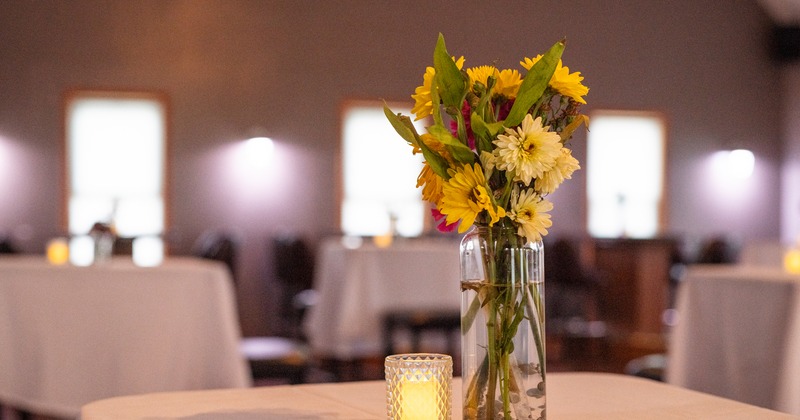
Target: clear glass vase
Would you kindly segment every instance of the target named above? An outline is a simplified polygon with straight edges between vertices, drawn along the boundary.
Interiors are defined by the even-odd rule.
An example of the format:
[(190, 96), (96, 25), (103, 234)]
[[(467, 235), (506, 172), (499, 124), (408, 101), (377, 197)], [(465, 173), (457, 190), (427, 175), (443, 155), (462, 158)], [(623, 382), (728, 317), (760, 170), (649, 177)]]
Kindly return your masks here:
[(515, 227), (490, 227), (478, 225), (465, 235), (461, 243), (462, 337), (463, 419), (546, 419), (545, 404), (544, 255), (543, 242), (528, 242), (517, 234)]

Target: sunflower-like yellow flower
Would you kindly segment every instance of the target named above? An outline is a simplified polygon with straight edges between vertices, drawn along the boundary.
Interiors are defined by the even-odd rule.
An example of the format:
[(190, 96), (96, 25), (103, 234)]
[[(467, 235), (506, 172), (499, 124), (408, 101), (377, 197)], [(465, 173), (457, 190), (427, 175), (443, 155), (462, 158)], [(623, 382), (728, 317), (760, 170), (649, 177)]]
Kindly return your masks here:
[(491, 219), (490, 226), (506, 215), (503, 207), (494, 207), (491, 192), (487, 187), (485, 178), (479, 164), (471, 165), (466, 165), (456, 170), (448, 181), (444, 184), (442, 189), (443, 197), (439, 203), (439, 211), (446, 216), (446, 223), (451, 224), (460, 221), (458, 232), (463, 233), (474, 224), (475, 219), (482, 211), (486, 210)]
[(522, 78), (519, 71), (511, 69), (504, 69), (499, 72), (495, 93), (502, 95), (510, 99), (515, 99), (522, 83)]
[[(415, 89), (415, 93), (410, 96), (415, 100), (415, 104), (411, 111), (416, 116), (415, 120), (420, 120), (432, 114), (433, 106), (431, 94), (431, 87), (435, 71), (434, 67), (427, 67), (424, 75), (423, 76), (423, 84)], [(459, 70), (462, 69), (465, 60), (463, 56), (458, 59), (454, 60)]]
[[(568, 67), (562, 65), (562, 61), (559, 59), (556, 69), (549, 82), (549, 86), (562, 95), (567, 96), (582, 104), (587, 104), (583, 96), (588, 94), (589, 88), (581, 83), (584, 79), (579, 72), (570, 73)], [(532, 59), (530, 58), (525, 58), (520, 63), (526, 70), (530, 70), (533, 65), (542, 58), (542, 55), (538, 55)]]
[(500, 70), (493, 66), (480, 66), (467, 69), (467, 73), (470, 79), (470, 87), (472, 88), (477, 81), (487, 87), (490, 75), (496, 79), (493, 91), (494, 95), (501, 95), (511, 99), (516, 98), (517, 93), (522, 82), (522, 78), (517, 70), (512, 70), (508, 69)]
[(422, 199), (434, 204), (438, 204), (443, 197), (442, 189), (445, 181), (433, 171), (427, 162), (424, 162), (423, 167), (417, 179), (416, 187), (418, 188), (422, 185)]
[(508, 214), (510, 218), (518, 224), (518, 235), (523, 236), (530, 242), (538, 241), (549, 232), (546, 230), (552, 226), (551, 216), (547, 213), (553, 209), (553, 204), (549, 201), (536, 194), (532, 189), (525, 189), (521, 193), (512, 195), (511, 205), (511, 209)]
[(572, 173), (580, 168), (578, 160), (572, 156), (570, 148), (562, 147), (560, 151), (560, 156), (556, 158), (554, 167), (550, 170), (545, 172), (539, 177), (535, 178), (534, 187), (539, 194), (549, 194), (555, 191), (562, 182), (566, 179), (571, 179)]
[[(430, 149), (437, 154), (446, 160), (451, 166), (455, 163), (452, 155), (445, 145), (434, 136), (428, 133), (425, 133), (420, 136), (421, 141)], [(415, 154), (418, 149), (420, 153), (421, 151), (419, 148), (415, 147)]]
[(560, 137), (557, 133), (548, 131), (549, 127), (542, 127), (541, 117), (537, 117), (534, 121), (531, 115), (527, 113), (520, 127), (515, 130), (507, 128), (504, 134), (500, 134), (494, 142), (497, 147), (495, 151), (497, 169), (508, 171), (516, 171), (515, 180), (523, 182), (526, 186), (530, 184), (533, 178), (538, 178), (544, 173), (552, 169), (561, 152), (562, 145), (560, 141)]
[(484, 65), (483, 66), (468, 68), (466, 71), (469, 78), (469, 85), (471, 89), (477, 81), (485, 86), (488, 84), (488, 78), (492, 76), (496, 78), (498, 77), (499, 71), (496, 67), (492, 66)]

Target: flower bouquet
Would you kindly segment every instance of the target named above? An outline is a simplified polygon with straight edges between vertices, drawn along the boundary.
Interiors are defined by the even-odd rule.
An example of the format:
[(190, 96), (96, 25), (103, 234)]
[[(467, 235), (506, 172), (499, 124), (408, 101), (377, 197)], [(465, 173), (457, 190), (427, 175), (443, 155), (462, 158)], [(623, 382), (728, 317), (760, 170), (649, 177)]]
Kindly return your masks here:
[(432, 213), (440, 230), (464, 232), (476, 226), (462, 241), (462, 324), (464, 399), (464, 418), (544, 418), (545, 373), (544, 340), (543, 255), (542, 238), (552, 224), (549, 213), (554, 206), (545, 198), (580, 167), (567, 145), (575, 130), (589, 122), (579, 111), (588, 91), (579, 72), (572, 73), (560, 61), (566, 42), (557, 42), (545, 54), (523, 59), (520, 63), (527, 72), (524, 76), (517, 70), (483, 66), (463, 69), (465, 59), (450, 56), (440, 33), (434, 52), (433, 67), (427, 67), (422, 83), (411, 97), (416, 101), (412, 110), (417, 120), (432, 117), (432, 123), (422, 135), (416, 131), (409, 116), (394, 113), (386, 106), (384, 112), (397, 133), (411, 145), (413, 153), (423, 153), (424, 163), (416, 185), (422, 188), (423, 199), (433, 204)]

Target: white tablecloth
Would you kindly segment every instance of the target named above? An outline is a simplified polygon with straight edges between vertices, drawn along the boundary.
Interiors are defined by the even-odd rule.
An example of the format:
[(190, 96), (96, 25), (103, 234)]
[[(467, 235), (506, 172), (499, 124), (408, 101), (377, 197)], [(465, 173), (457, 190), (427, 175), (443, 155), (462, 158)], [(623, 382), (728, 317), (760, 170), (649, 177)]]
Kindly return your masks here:
[(669, 351), (667, 379), (670, 383), (794, 414), (800, 416), (800, 275), (792, 275), (772, 267), (738, 265), (691, 266), (679, 288), (677, 305), (678, 323), (673, 331)]
[(352, 249), (344, 246), (340, 240), (332, 239), (323, 242), (318, 251), (315, 279), (315, 286), (319, 294), (319, 300), (306, 316), (305, 327), (313, 351), (318, 355), (345, 360), (358, 357), (382, 355), (381, 331), (383, 315), (389, 311), (427, 309), (459, 311), (460, 305), (460, 273), (459, 242), (451, 240), (398, 240), (389, 248), (379, 248), (366, 241), (359, 247)]
[[(244, 390), (207, 391), (158, 394), (110, 399), (92, 403), (83, 407), (81, 420), (164, 420), (173, 419), (212, 420), (277, 419), (283, 420), (302, 419), (338, 419), (357, 420), (386, 418), (385, 382), (381, 381), (357, 382), (252, 388)], [(773, 420), (794, 418), (785, 414), (649, 380), (622, 375), (591, 373), (556, 373), (548, 375), (547, 396), (547, 413), (549, 418), (561, 420), (652, 420), (668, 419)], [(460, 377), (453, 380), (453, 420), (462, 418)]]
[(57, 416), (76, 416), (83, 404), (101, 398), (121, 395), (168, 391), (250, 386), (251, 382), (245, 361), (239, 352), (240, 331), (230, 275), (220, 263), (193, 259), (168, 259), (160, 267), (140, 268), (127, 261), (115, 260), (106, 265), (83, 267), (48, 265), (43, 256), (30, 257), (0, 257), (0, 402), (34, 411)]

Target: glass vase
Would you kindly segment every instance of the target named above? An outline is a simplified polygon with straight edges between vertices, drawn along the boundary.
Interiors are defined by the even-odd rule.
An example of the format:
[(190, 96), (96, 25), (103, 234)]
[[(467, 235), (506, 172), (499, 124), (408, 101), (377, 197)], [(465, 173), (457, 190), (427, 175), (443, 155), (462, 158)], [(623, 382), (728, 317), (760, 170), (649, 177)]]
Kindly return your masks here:
[(528, 242), (517, 234), (516, 228), (476, 225), (462, 240), (460, 250), (461, 259), (462, 371), (462, 402), (464, 419), (546, 419), (545, 399), (544, 252), (542, 241)]

